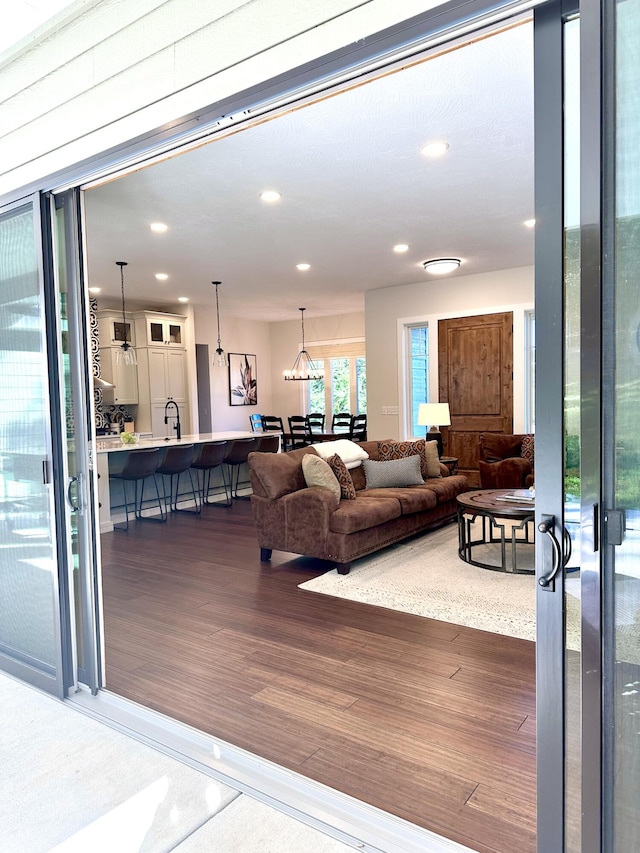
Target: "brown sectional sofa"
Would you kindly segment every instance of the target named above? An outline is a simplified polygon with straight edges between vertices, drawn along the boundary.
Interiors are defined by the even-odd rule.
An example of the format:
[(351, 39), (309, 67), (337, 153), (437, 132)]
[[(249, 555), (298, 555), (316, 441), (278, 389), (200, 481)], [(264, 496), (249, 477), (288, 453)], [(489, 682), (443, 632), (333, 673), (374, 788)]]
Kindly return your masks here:
[[(316, 454), (312, 446), (280, 454), (249, 453), (248, 462), (253, 493), (251, 500), (262, 561), (269, 561), (273, 549), (332, 561), (342, 575), (348, 573), (351, 561), (394, 543), (412, 534), (442, 525), (457, 514), (456, 496), (469, 488), (467, 478), (461, 475), (450, 476), (447, 467), (441, 464), (442, 478), (430, 478), (422, 485), (399, 488), (367, 489), (362, 466), (350, 470), (356, 491), (356, 500), (337, 499), (327, 488), (307, 488), (302, 470), (302, 457), (308, 453)], [(360, 442), (373, 461), (379, 459), (377, 441)]]

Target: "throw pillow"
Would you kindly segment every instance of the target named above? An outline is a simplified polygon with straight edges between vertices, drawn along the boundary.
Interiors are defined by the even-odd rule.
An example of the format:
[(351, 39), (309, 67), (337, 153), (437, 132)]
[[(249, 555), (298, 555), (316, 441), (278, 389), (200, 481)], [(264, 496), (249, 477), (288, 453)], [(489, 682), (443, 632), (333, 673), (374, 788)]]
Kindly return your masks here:
[(328, 489), (339, 501), (341, 494), (341, 488), (336, 477), (328, 463), (316, 455), (306, 454), (302, 460), (302, 468), (305, 481), (308, 487), (318, 487)]
[(419, 454), (395, 460), (385, 461), (364, 460), (362, 464), (365, 474), (367, 488), (405, 487), (423, 484), (424, 480), (421, 474), (421, 463)]
[(348, 469), (357, 467), (361, 464), (362, 460), (368, 458), (368, 453), (358, 444), (348, 439), (339, 439), (339, 440), (327, 442), (322, 442), (312, 445), (320, 457), (328, 460), (329, 457), (337, 454), (343, 461)]
[(341, 494), (342, 498), (348, 500), (355, 500), (356, 496), (356, 491), (350, 474), (344, 462), (341, 457), (336, 454), (327, 459), (327, 462), (331, 468), (340, 486)]
[(378, 454), (381, 461), (389, 461), (404, 458), (418, 454), (421, 462), (421, 471), (423, 479), (442, 477), (441, 473), (438, 452), (437, 442), (421, 439), (414, 441), (402, 441), (386, 440), (378, 442)]
[(534, 434), (524, 434), (522, 441), (521, 455), (530, 463), (532, 470), (534, 469)]

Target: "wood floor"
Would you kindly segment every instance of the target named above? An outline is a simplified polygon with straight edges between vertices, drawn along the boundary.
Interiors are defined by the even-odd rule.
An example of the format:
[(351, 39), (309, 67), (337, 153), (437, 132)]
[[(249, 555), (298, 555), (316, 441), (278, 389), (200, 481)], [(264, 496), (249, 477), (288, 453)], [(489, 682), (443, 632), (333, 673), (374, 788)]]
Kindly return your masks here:
[(236, 502), (231, 509), (205, 508), (202, 515), (173, 514), (166, 525), (135, 522), (128, 531), (102, 535), (107, 688), (483, 853), (535, 853), (535, 720), (534, 647), (532, 643), (299, 590), (296, 585), (327, 570), (323, 562), (274, 552), (271, 568), (261, 568), (248, 502)]

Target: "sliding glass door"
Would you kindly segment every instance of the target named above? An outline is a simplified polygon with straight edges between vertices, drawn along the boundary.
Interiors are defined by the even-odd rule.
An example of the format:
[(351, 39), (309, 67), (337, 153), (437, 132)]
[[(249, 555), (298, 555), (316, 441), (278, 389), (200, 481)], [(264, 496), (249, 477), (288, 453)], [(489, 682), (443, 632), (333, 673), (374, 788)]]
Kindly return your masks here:
[(53, 331), (48, 328), (43, 274), (39, 198), (33, 197), (0, 211), (0, 457), (0, 668), (61, 697), (64, 691), (62, 640), (67, 621), (61, 614), (61, 603), (64, 599), (64, 575), (59, 572), (59, 541), (55, 525), (60, 509), (54, 484), (54, 443), (52, 433), (52, 412), (55, 407), (55, 389), (52, 400), (50, 379), (57, 376), (55, 346), (50, 346)]

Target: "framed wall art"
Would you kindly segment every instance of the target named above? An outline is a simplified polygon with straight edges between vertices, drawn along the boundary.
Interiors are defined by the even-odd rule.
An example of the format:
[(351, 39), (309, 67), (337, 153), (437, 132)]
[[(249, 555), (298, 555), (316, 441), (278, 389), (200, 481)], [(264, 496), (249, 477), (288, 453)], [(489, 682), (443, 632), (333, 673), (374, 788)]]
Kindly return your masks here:
[(231, 406), (244, 406), (257, 405), (257, 359), (255, 354), (243, 354), (229, 353), (229, 390)]

